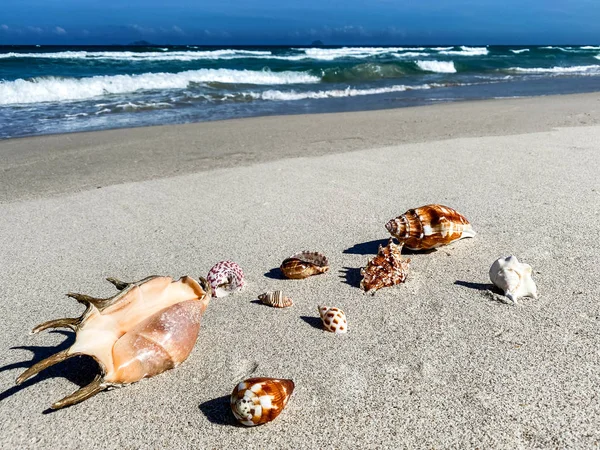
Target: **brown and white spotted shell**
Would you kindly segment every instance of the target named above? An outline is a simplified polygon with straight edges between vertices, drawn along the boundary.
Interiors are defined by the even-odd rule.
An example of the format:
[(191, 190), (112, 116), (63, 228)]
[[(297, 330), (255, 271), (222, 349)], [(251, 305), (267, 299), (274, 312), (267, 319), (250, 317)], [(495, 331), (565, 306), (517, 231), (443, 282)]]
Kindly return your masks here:
[(404, 259), (401, 255), (401, 246), (393, 244), (393, 240), (391, 237), (386, 247), (379, 246), (378, 254), (367, 262), (367, 266), (361, 270), (362, 279), (360, 284), (360, 288), (367, 292), (373, 291), (374, 292), (381, 288), (394, 286), (405, 281), (408, 275), (410, 259)]
[(457, 240), (475, 236), (476, 234), (468, 220), (454, 209), (438, 204), (432, 204), (409, 210), (400, 216), (389, 221), (386, 225), (386, 229), (407, 248), (413, 250), (426, 250), (449, 244)]
[(81, 402), (106, 389), (126, 385), (175, 367), (187, 359), (195, 344), (199, 331), (201, 318), (211, 298), (211, 288), (207, 281), (201, 278), (199, 283), (188, 276), (175, 281), (170, 277), (154, 276), (132, 283), (123, 282), (112, 278), (107, 279), (120, 291), (116, 296), (103, 299), (75, 293), (67, 294), (87, 307), (81, 317), (52, 320), (41, 324), (33, 329), (33, 333), (52, 328), (70, 328), (76, 332), (75, 341), (71, 347), (61, 351), (33, 365), (17, 378), (16, 383), (20, 384), (48, 367), (77, 355), (87, 355), (93, 357), (99, 365), (101, 372), (91, 383), (52, 405), (53, 410)]
[(325, 330), (338, 334), (342, 334), (347, 332), (348, 328), (346, 317), (344, 312), (340, 309), (336, 307), (322, 306), (318, 306), (318, 310)]
[(327, 272), (329, 269), (329, 263), (327, 258), (323, 254), (316, 252), (303, 251), (295, 254), (284, 260), (280, 267), (281, 270), (286, 277), (292, 279), (302, 279), (310, 276)]
[(280, 379), (261, 377), (256, 378), (251, 378), (241, 382), (234, 389), (230, 398), (230, 403), (233, 414), (240, 423), (246, 426), (254, 426), (266, 423), (275, 419), (285, 407), (294, 389), (294, 381), (287, 379)]
[(264, 304), (277, 308), (284, 308), (292, 306), (294, 304), (290, 298), (283, 295), (283, 292), (278, 290), (273, 292), (267, 292), (258, 296), (258, 299)]

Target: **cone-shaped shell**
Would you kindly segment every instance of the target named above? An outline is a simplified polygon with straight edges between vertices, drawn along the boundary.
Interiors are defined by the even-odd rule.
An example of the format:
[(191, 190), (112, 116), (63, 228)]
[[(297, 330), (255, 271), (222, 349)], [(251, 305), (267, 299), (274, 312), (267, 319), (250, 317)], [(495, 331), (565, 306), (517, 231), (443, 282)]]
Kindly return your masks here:
[(303, 251), (295, 254), (284, 260), (281, 265), (280, 268), (282, 272), (287, 278), (294, 279), (302, 279), (310, 276), (327, 272), (329, 269), (329, 263), (327, 259), (323, 254), (316, 252)]
[(413, 250), (426, 250), (449, 244), (457, 240), (469, 237), (474, 237), (476, 234), (468, 220), (454, 209), (438, 204), (432, 204), (409, 210), (400, 216), (389, 221), (386, 225), (386, 229), (407, 248)]
[(261, 377), (256, 378), (251, 378), (241, 382), (234, 389), (230, 398), (230, 403), (233, 414), (240, 423), (246, 426), (254, 426), (266, 423), (273, 420), (279, 415), (286, 405), (294, 389), (294, 381), (287, 379), (280, 379)]
[(386, 247), (379, 246), (378, 254), (373, 258), (369, 260), (366, 267), (361, 270), (362, 279), (360, 284), (360, 288), (367, 292), (371, 291), (375, 292), (379, 289), (396, 285), (405, 281), (408, 275), (410, 259), (404, 259), (401, 255), (401, 246), (394, 244), (391, 237)]
[(102, 299), (80, 294), (67, 294), (87, 306), (86, 310), (81, 317), (52, 320), (34, 328), (34, 333), (50, 328), (66, 327), (76, 331), (76, 339), (72, 346), (32, 366), (17, 378), (17, 385), (52, 365), (76, 355), (87, 355), (93, 357), (99, 364), (101, 372), (93, 382), (52, 405), (53, 410), (78, 403), (110, 387), (118, 387), (150, 377), (177, 366), (187, 358), (194, 346), (198, 335), (202, 315), (211, 297), (211, 288), (206, 280), (200, 278), (200, 283), (187, 276), (175, 281), (169, 277), (154, 276), (134, 283), (128, 283), (108, 278), (120, 292), (113, 297)]
[(325, 330), (338, 334), (342, 334), (348, 332), (348, 326), (346, 317), (344, 312), (340, 309), (336, 307), (322, 306), (318, 306), (318, 310)]
[(235, 292), (242, 290), (245, 285), (244, 273), (240, 266), (236, 263), (231, 261), (220, 261), (211, 268), (207, 276), (207, 280), (211, 285), (213, 297), (223, 297)]
[(491, 282), (502, 290), (508, 298), (516, 304), (519, 297), (529, 297), (538, 298), (536, 285), (532, 278), (532, 269), (530, 265), (519, 262), (515, 256), (511, 256), (504, 258), (500, 258), (494, 262), (490, 269), (489, 274)]
[(262, 294), (257, 297), (264, 304), (277, 308), (284, 308), (292, 306), (293, 304), (292, 300), (288, 297), (284, 296), (282, 291), (276, 291), (272, 292), (267, 292)]

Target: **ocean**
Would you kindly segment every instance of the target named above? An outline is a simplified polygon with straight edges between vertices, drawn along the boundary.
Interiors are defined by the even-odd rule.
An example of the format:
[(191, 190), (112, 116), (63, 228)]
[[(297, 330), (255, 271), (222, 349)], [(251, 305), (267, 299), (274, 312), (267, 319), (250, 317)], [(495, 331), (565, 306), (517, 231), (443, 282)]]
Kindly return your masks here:
[(126, 46), (60, 47), (56, 46), (0, 46), (0, 138), (4, 138), (162, 124), (197, 122), (254, 116), (382, 109), (456, 101), (600, 91), (600, 46), (413, 46), (379, 47), (274, 47)]

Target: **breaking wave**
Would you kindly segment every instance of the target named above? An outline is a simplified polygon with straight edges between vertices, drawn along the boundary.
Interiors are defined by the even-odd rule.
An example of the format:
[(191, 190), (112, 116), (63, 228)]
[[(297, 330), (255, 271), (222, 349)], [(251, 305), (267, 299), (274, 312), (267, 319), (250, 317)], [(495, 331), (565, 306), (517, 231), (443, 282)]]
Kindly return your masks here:
[(420, 61), (416, 61), (417, 66), (422, 70), (425, 71), (441, 73), (456, 73), (457, 71), (452, 61), (424, 61), (418, 60)]

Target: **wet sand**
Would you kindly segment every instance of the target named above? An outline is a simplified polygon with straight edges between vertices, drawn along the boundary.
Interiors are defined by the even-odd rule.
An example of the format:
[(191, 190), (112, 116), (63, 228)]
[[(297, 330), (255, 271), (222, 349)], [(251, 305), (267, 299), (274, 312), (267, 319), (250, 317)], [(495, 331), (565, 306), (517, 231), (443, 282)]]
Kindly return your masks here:
[[(0, 269), (0, 310), (2, 317), (0, 376), (2, 448), (365, 448), (388, 447), (431, 448), (588, 448), (600, 445), (600, 302), (600, 182), (600, 95), (584, 95), (478, 102), (360, 113), (259, 118), (222, 122), (27, 138), (0, 142)], [(17, 387), (14, 378), (33, 363), (73, 343), (73, 334), (63, 330), (27, 335), (34, 326), (49, 319), (78, 316), (83, 308), (63, 294), (72, 291), (103, 297), (114, 294), (106, 276), (132, 280), (154, 274), (203, 276), (221, 259), (235, 260), (245, 269), (248, 285), (241, 294), (210, 301), (194, 351), (180, 367), (140, 383), (100, 394), (72, 408), (49, 413), (49, 406), (94, 378), (96, 367), (89, 358), (71, 358)], [(368, 296), (358, 289), (361, 268), (389, 236), (383, 224), (409, 208), (435, 202), (454, 207), (470, 220), (478, 235), (426, 254), (411, 254), (411, 271), (406, 283)], [(237, 382), (252, 375), (293, 378), (297, 387), (285, 411), (273, 423), (252, 429), (237, 427), (229, 411), (228, 396)], [(533, 267), (540, 297), (513, 305), (489, 285), (488, 270), (495, 258), (512, 254)], [(301, 249), (319, 250), (329, 256), (331, 272), (304, 280), (282, 280), (277, 269), (282, 259)], [(340, 337), (321, 331), (316, 304), (341, 307), (348, 317), (349, 333)], [(253, 302), (262, 291), (281, 289), (295, 301), (292, 308), (278, 310)]]

